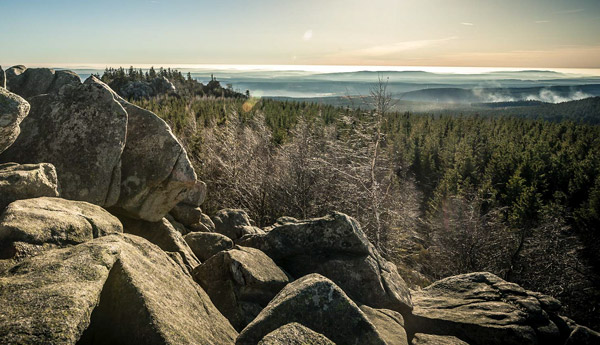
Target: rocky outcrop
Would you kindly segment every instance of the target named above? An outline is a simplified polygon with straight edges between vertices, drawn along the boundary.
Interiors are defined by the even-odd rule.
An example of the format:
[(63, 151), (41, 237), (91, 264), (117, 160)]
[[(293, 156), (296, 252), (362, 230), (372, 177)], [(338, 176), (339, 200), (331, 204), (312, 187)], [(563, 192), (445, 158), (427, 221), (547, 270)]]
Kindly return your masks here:
[(213, 256), (193, 271), (193, 276), (209, 295), (215, 305), (237, 330), (241, 330), (256, 317), (259, 313), (271, 300), (289, 281), (288, 277), (272, 260), (259, 250), (252, 248), (244, 248), (239, 246), (234, 249), (223, 251)]
[(294, 277), (298, 278), (309, 273), (319, 273), (332, 280), (357, 302), (377, 308), (385, 308), (408, 313), (412, 307), (409, 290), (393, 264), (384, 259), (370, 243), (355, 220), (341, 213), (333, 213), (325, 217), (299, 221), (289, 221), (280, 226), (276, 226), (266, 233), (244, 237), (239, 241), (240, 245), (252, 247), (262, 250)]
[(122, 221), (124, 232), (142, 237), (159, 247), (166, 252), (179, 257), (176, 261), (181, 260), (185, 272), (191, 272), (200, 262), (185, 241), (180, 233), (176, 231), (167, 219), (163, 219), (158, 222), (149, 222), (121, 216), (120, 219)]
[(374, 344), (386, 344), (374, 326), (356, 304), (338, 287), (330, 280), (318, 274), (310, 274), (286, 286), (240, 334), (236, 341), (236, 345), (254, 345), (269, 333), (288, 323), (297, 322), (327, 337), (337, 344), (361, 344), (365, 345)]
[(149, 82), (147, 81), (132, 81), (128, 82), (120, 88), (119, 93), (121, 95), (126, 99), (145, 99), (159, 95), (176, 93), (176, 87), (165, 77), (156, 77)]
[(0, 161), (9, 161), (21, 163), (40, 163), (44, 162), (53, 164), (56, 168), (62, 196), (67, 199), (85, 201), (105, 207), (115, 204), (119, 196), (120, 160), (125, 143), (127, 123), (127, 114), (123, 108), (105, 88), (97, 84), (91, 83), (84, 85), (68, 85), (61, 88), (59, 94), (47, 94), (30, 98), (31, 111), (21, 124), (21, 134), (10, 148), (0, 155)]
[(178, 203), (184, 198), (187, 191), (195, 185), (197, 178), (186, 152), (165, 122), (153, 113), (127, 102), (98, 79), (93, 76), (86, 80), (84, 84), (96, 84), (101, 85), (113, 95), (126, 111), (128, 115), (127, 134), (127, 142), (121, 156), (121, 186), (119, 200), (111, 210), (128, 216), (153, 222), (159, 221)]
[(443, 336), (426, 334), (420, 333), (416, 333), (412, 341), (412, 345), (470, 345), (465, 342), (455, 337), (451, 336)]
[(245, 211), (240, 209), (224, 209), (217, 212), (212, 218), (215, 228), (215, 232), (220, 233), (235, 241), (246, 235), (258, 234), (265, 233), (262, 230), (251, 225), (251, 220)]
[(216, 233), (202, 232), (193, 232), (184, 236), (184, 239), (198, 259), (203, 262), (207, 260), (214, 255), (222, 251), (232, 249), (234, 245), (233, 241), (224, 235)]
[(70, 248), (50, 251), (42, 255), (26, 260), (0, 275), (0, 302), (3, 307), (0, 317), (0, 343), (7, 344), (232, 344), (237, 333), (211, 303), (206, 293), (187, 276), (179, 268), (161, 249), (138, 237), (127, 235), (110, 235)]
[(83, 243), (92, 239), (110, 234), (123, 232), (122, 226), (118, 219), (100, 207), (84, 202), (72, 201), (58, 198), (43, 197), (31, 199), (19, 200), (12, 203), (0, 214), (0, 259), (14, 258), (18, 259), (35, 254), (50, 247), (61, 247)]
[(257, 344), (259, 345), (336, 345), (326, 337), (298, 323), (291, 323), (280, 327), (267, 335)]
[(490, 273), (480, 272), (449, 277), (436, 282), (424, 289), (413, 293), (414, 311), (407, 321), (409, 333), (425, 333), (455, 336), (472, 345), (515, 344), (563, 344), (567, 335), (562, 335), (552, 319), (561, 307), (556, 300), (543, 295), (530, 293), (519, 286), (505, 281)]
[(0, 154), (14, 143), (20, 133), (20, 124), (30, 111), (30, 104), (25, 100), (19, 96), (0, 87)]
[(9, 90), (27, 99), (39, 95), (51, 93), (58, 93), (61, 88), (66, 85), (78, 86), (82, 82), (76, 73), (69, 71), (57, 71), (47, 68), (27, 68), (21, 65), (9, 68), (6, 72), (7, 80), (6, 85)]
[(5, 164), (0, 164), (0, 212), (9, 204), (17, 200), (41, 197), (59, 197), (56, 171), (53, 165), (47, 163), (33, 164), (27, 164), (7, 163)]

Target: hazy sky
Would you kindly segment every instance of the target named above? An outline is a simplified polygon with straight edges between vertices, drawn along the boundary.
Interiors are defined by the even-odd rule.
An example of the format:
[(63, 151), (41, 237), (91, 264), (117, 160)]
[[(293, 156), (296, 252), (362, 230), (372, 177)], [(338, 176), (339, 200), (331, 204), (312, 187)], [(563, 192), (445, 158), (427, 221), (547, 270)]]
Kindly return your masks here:
[(58, 65), (91, 64), (305, 64), (447, 66), (600, 68), (600, 0), (371, 0), (365, 1), (343, 0), (247, 0), (243, 1), (225, 0), (136, 0), (106, 1), (0, 0), (0, 64), (53, 64)]

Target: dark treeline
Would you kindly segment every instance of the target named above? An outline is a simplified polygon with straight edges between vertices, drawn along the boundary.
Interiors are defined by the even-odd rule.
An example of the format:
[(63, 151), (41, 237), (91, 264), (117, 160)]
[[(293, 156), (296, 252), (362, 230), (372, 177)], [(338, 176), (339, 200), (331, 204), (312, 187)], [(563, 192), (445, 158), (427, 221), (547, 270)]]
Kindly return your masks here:
[(334, 209), (356, 217), (372, 241), (397, 264), (404, 277), (413, 284), (424, 285), (432, 279), (472, 271), (490, 271), (525, 287), (553, 295), (562, 301), (568, 314), (579, 322), (598, 328), (600, 324), (598, 262), (600, 215), (600, 127), (570, 122), (551, 122), (505, 117), (426, 115), (373, 110), (361, 111), (316, 104), (253, 99), (210, 99), (203, 97), (164, 97), (138, 101), (139, 106), (152, 110), (168, 122), (184, 143), (201, 179), (208, 183), (210, 197), (202, 208), (209, 214), (223, 207), (244, 207), (259, 226), (267, 226), (283, 215), (301, 218), (317, 216)]

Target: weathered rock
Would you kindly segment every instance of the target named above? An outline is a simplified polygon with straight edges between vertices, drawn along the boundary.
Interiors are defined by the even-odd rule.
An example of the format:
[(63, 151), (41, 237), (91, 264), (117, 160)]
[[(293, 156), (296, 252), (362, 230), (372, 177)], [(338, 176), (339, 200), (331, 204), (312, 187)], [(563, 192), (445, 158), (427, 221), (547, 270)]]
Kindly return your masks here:
[(200, 232), (193, 232), (184, 236), (184, 239), (198, 259), (203, 262), (205, 261), (214, 255), (222, 251), (232, 249), (234, 245), (233, 241), (224, 235), (216, 233)]
[(577, 326), (570, 335), (565, 344), (566, 345), (596, 345), (600, 344), (600, 333), (583, 326)]
[(185, 266), (184, 268), (186, 272), (191, 272), (200, 262), (181, 235), (181, 233), (174, 229), (167, 219), (163, 219), (158, 222), (149, 222), (130, 218), (123, 216), (119, 216), (123, 226), (124, 232), (145, 238), (145, 239), (158, 246), (163, 250), (167, 252), (179, 254)]
[(436, 282), (421, 291), (414, 292), (413, 297), (414, 308), (413, 313), (407, 320), (408, 334), (424, 333), (455, 336), (473, 345), (486, 344), (562, 344), (564, 340), (557, 327), (550, 319), (548, 314), (549, 310), (545, 310), (537, 297), (513, 283), (509, 283), (490, 273), (483, 272), (460, 275), (446, 278)]
[(86, 85), (68, 85), (61, 88), (59, 93), (38, 96), (30, 99), (31, 111), (21, 124), (21, 134), (10, 148), (0, 155), (0, 160), (22, 163), (40, 163), (45, 162), (53, 164), (56, 168), (62, 196), (67, 199), (85, 201), (106, 207), (116, 203), (119, 194), (120, 170), (120, 159), (125, 143), (127, 120), (127, 114), (123, 108), (113, 97), (112, 93), (98, 84), (91, 83)]
[(19, 96), (1, 87), (0, 88), (0, 153), (1, 153), (11, 146), (20, 134), (20, 124), (30, 111), (30, 106), (28, 102)]
[(53, 245), (61, 247), (78, 244), (113, 233), (122, 233), (123, 229), (119, 220), (100, 207), (89, 203), (48, 197), (20, 200), (11, 203), (0, 215), (0, 241), (4, 249), (0, 249), (0, 258), (21, 258), (35, 251), (35, 247), (44, 249), (44, 245)]
[(217, 212), (212, 219), (215, 226), (215, 231), (224, 235), (235, 241), (246, 235), (260, 234), (265, 232), (260, 229), (251, 225), (251, 222), (249, 217), (245, 211), (240, 209), (224, 209)]
[(3, 307), (0, 313), (0, 343), (8, 344), (232, 344), (237, 334), (224, 317), (219, 314), (204, 291), (188, 276), (159, 248), (138, 237), (127, 235), (111, 235), (69, 248), (49, 251), (43, 255), (25, 260), (0, 276), (0, 302)]
[(201, 206), (206, 199), (207, 191), (207, 186), (203, 181), (197, 180), (194, 186), (186, 193), (184, 198), (181, 203), (192, 206), (197, 207)]
[(0, 87), (5, 88), (6, 88), (6, 76), (4, 71), (0, 65)]
[(289, 281), (288, 276), (267, 256), (259, 250), (252, 248), (244, 248), (239, 246), (234, 249), (220, 252), (210, 258), (205, 262), (194, 269), (193, 274), (194, 278), (206, 291), (215, 305), (237, 330), (241, 330), (256, 317), (256, 316)]
[(128, 116), (127, 133), (127, 142), (121, 156), (121, 188), (118, 203), (113, 207), (114, 211), (128, 216), (153, 222), (159, 221), (180, 201), (184, 198), (186, 192), (195, 185), (197, 178), (186, 152), (166, 123), (152, 112), (138, 107), (124, 100), (107, 86), (93, 76), (86, 80), (84, 84), (101, 85), (114, 96), (127, 112)]
[(22, 165), (14, 163), (8, 163), (4, 164), (0, 164), (0, 212), (13, 201), (46, 196), (49, 197), (59, 197), (57, 181), (57, 175), (54, 166), (48, 163), (34, 164), (26, 164)]
[(190, 233), (190, 230), (188, 229), (182, 224), (178, 222), (169, 214), (167, 214), (166, 216), (165, 214), (165, 219), (167, 219), (174, 228), (183, 235)]
[(154, 91), (150, 85), (150, 84), (144, 81), (133, 81), (126, 83), (122, 88), (121, 86), (119, 94), (121, 95), (126, 99), (133, 99), (138, 100), (146, 98), (146, 99), (151, 97), (155, 95)]
[(392, 310), (384, 309), (377, 309), (362, 305), (360, 308), (362, 312), (366, 315), (369, 320), (375, 327), (380, 334), (385, 343), (389, 345), (408, 345), (408, 341), (406, 332), (404, 328), (404, 320), (401, 314)]
[(246, 236), (239, 241), (240, 245), (258, 248), (268, 255), (289, 273), (296, 278), (313, 272), (321, 274), (332, 280), (356, 301), (377, 308), (391, 309), (404, 313), (409, 313), (412, 307), (410, 293), (404, 281), (399, 275), (395, 266), (383, 258), (368, 240), (355, 220), (341, 213), (333, 213), (325, 217), (298, 221), (287, 221), (282, 225), (274, 227), (265, 234)]
[(176, 93), (176, 88), (166, 77), (157, 77), (150, 81), (134, 81), (128, 82), (118, 90), (120, 95), (126, 99), (136, 99), (136, 100), (153, 97), (159, 95)]
[(179, 203), (171, 210), (169, 214), (177, 221), (182, 224), (188, 229), (192, 232), (199, 231), (204, 231), (209, 229), (204, 223), (206, 218), (210, 219), (208, 216), (204, 215), (199, 207), (195, 207), (181, 203)]
[(412, 345), (469, 345), (469, 344), (453, 336), (445, 336), (425, 334), (421, 333), (416, 333), (412, 341)]
[(386, 344), (377, 330), (355, 303), (338, 287), (330, 280), (318, 274), (310, 274), (286, 286), (240, 334), (236, 341), (236, 345), (254, 345), (269, 333), (284, 325), (294, 322), (299, 323), (325, 336), (337, 344)]
[(290, 323), (282, 326), (268, 334), (257, 344), (259, 345), (336, 345), (326, 337), (298, 323)]
[(71, 71), (57, 71), (47, 68), (26, 68), (25, 66), (19, 65), (10, 68), (7, 72), (7, 88), (11, 91), (27, 99), (39, 95), (51, 93), (58, 93), (61, 88), (66, 85), (78, 86), (82, 82), (77, 74)]

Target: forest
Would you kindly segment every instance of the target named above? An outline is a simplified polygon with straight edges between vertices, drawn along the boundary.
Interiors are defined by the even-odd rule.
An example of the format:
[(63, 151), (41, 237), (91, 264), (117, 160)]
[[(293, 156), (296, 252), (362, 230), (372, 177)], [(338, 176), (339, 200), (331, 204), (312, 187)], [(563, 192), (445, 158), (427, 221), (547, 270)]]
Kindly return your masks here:
[(395, 106), (381, 79), (367, 98), (372, 106), (367, 110), (299, 102), (240, 97), (217, 97), (200, 94), (180, 96), (164, 95), (134, 102), (154, 112), (166, 121), (184, 144), (200, 178), (208, 184), (209, 197), (203, 208), (209, 215), (223, 208), (244, 208), (259, 227), (269, 226), (282, 216), (301, 218), (320, 216), (331, 210), (347, 213), (358, 219), (371, 241), (397, 265), (403, 277), (413, 286), (424, 286), (436, 279), (465, 272), (489, 271), (526, 288), (554, 296), (563, 302), (566, 315), (589, 327), (600, 328), (600, 284), (598, 252), (600, 248), (600, 126), (566, 121), (554, 122), (505, 116), (414, 114)]

